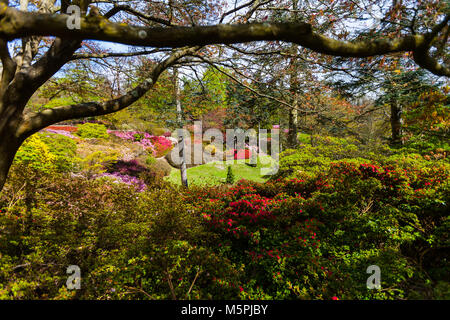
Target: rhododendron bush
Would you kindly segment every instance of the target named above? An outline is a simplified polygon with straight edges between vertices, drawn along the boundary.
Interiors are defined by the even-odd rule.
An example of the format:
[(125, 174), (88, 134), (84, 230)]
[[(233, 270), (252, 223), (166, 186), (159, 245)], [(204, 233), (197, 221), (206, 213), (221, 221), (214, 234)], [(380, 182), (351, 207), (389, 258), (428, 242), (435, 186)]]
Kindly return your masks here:
[[(436, 294), (426, 281), (435, 281), (448, 292), (449, 287), (443, 274), (449, 267), (442, 249), (448, 246), (448, 167), (437, 167), (427, 172), (406, 170), (392, 167), (382, 167), (369, 163), (357, 164), (337, 161), (327, 173), (308, 180), (276, 180), (263, 184), (245, 182), (225, 192), (214, 195), (208, 194), (209, 201), (199, 206), (204, 222), (208, 227), (221, 235), (218, 251), (245, 268), (241, 282), (241, 296), (248, 298), (276, 298), (329, 299), (335, 296), (346, 299), (381, 298), (402, 298)], [(382, 277), (383, 291), (366, 289), (366, 267), (377, 264), (384, 272)], [(423, 292), (415, 292), (414, 285), (418, 280), (421, 284)], [(420, 252), (426, 252), (427, 258), (416, 256)]]
[(146, 132), (134, 131), (123, 131), (109, 130), (107, 131), (115, 136), (124, 140), (128, 140), (142, 146), (145, 149), (152, 153), (156, 157), (161, 157), (167, 153), (172, 147), (172, 142), (164, 136), (155, 136), (150, 134)]

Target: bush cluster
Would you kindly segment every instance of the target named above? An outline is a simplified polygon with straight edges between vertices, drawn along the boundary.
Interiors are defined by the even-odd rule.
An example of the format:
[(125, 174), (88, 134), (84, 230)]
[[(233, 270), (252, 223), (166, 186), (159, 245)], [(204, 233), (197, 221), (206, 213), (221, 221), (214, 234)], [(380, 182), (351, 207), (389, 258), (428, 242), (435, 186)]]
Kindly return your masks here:
[[(279, 175), (265, 184), (240, 180), (236, 185), (182, 188), (164, 182), (152, 175), (151, 167), (166, 162), (152, 161), (149, 169), (136, 162), (116, 162), (107, 168), (111, 175), (127, 176), (129, 184), (117, 183), (112, 179), (89, 179), (70, 176), (58, 169), (56, 158), (69, 151), (45, 144), (38, 134), (26, 143), (19, 154), (9, 180), (0, 197), (0, 298), (7, 299), (393, 299), (449, 299), (449, 194), (449, 165), (446, 158), (427, 160), (424, 155), (386, 149), (384, 154), (364, 150), (347, 141), (326, 138), (305, 142), (299, 149), (286, 151), (281, 157)], [(65, 286), (67, 278), (66, 270), (69, 265), (79, 265), (82, 273), (82, 290), (69, 291)], [(377, 265), (381, 270), (381, 289), (370, 290), (366, 287), (367, 267)], [(136, 187), (136, 180), (145, 181), (145, 188)], [(35, 173), (24, 175), (25, 169)]]

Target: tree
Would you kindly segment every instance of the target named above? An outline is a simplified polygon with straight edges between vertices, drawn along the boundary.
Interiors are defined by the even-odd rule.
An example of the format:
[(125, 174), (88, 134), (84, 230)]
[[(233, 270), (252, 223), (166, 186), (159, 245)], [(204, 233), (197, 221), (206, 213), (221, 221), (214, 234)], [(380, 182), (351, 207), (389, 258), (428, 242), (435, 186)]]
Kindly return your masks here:
[(184, 120), (180, 96), (179, 74), (177, 68), (175, 68), (173, 73), (174, 91), (174, 99), (176, 104), (178, 131), (179, 129), (178, 136), (178, 144), (180, 160), (181, 160), (180, 166), (180, 170), (181, 182), (183, 186), (188, 187), (188, 183), (186, 161), (186, 156), (185, 149), (186, 145), (184, 139), (182, 129), (184, 124)]
[[(227, 112), (226, 117), (224, 120), (227, 127), (239, 128), (243, 128), (247, 129), (256, 127), (261, 128), (271, 128), (272, 123), (278, 123), (279, 120), (277, 111), (280, 107), (280, 105), (272, 99), (259, 95), (238, 83), (236, 82), (230, 82), (227, 90), (228, 94), (227, 101)], [(262, 83), (255, 82), (247, 84), (258, 93), (272, 93), (269, 87)]]
[(403, 144), (403, 129), (404, 118), (403, 114), (406, 106), (417, 99), (421, 93), (431, 88), (431, 84), (428, 84), (420, 71), (403, 71), (399, 69), (387, 74), (381, 88), (384, 93), (376, 100), (376, 105), (385, 105), (389, 106), (390, 112), (391, 136), (391, 144), (395, 145), (399, 145)]
[(195, 70), (195, 79), (189, 79), (185, 78), (183, 82), (183, 105), (186, 113), (190, 116), (190, 120), (200, 120), (206, 114), (211, 111), (214, 111), (226, 107), (227, 101), (227, 86), (229, 82), (229, 78), (214, 68), (210, 66), (201, 74)]
[(233, 184), (235, 180), (235, 177), (233, 172), (232, 169), (231, 165), (230, 164), (227, 168), (227, 172), (226, 183), (229, 184)]
[[(258, 22), (244, 23), (237, 18), (238, 24), (232, 24), (234, 17), (241, 17), (241, 11), (247, 19), (263, 5), (269, 5), (272, 1), (251, 1), (221, 14), (207, 1), (168, 1), (146, 1), (134, 8), (124, 5), (117, 5), (113, 2), (101, 1), (101, 7), (88, 7), (91, 1), (85, 0), (62, 0), (59, 8), (54, 0), (44, 0), (36, 3), (20, 0), (20, 7), (9, 6), (9, 0), (0, 0), (0, 57), (2, 64), (2, 77), (0, 85), (0, 190), (2, 189), (15, 154), (25, 139), (34, 133), (52, 124), (70, 119), (103, 115), (116, 112), (130, 106), (151, 89), (165, 70), (208, 45), (242, 43), (253, 41), (280, 41), (289, 42), (322, 54), (346, 57), (367, 57), (402, 52), (412, 52), (414, 61), (420, 66), (437, 75), (450, 76), (450, 71), (445, 64), (448, 56), (446, 49), (450, 16), (445, 5), (427, 7), (422, 10), (432, 10), (427, 16), (434, 19), (422, 25), (419, 32), (406, 32), (403, 28), (394, 34), (365, 37), (349, 33), (347, 37), (337, 39), (324, 28), (318, 28), (305, 21), (285, 22)], [(111, 100), (85, 102), (34, 112), (27, 108), (27, 104), (34, 93), (67, 64), (77, 59), (102, 58), (146, 54), (154, 54), (158, 61), (148, 73), (147, 78), (127, 92)], [(128, 45), (158, 48), (163, 50), (149, 50), (121, 53), (86, 51), (87, 40), (100, 40)], [(73, 19), (65, 13), (69, 5), (77, 5), (81, 8), (80, 28), (68, 28), (68, 18)], [(13, 57), (10, 53), (10, 44), (20, 48)], [(106, 12), (101, 15), (99, 8)], [(21, 38), (21, 46), (16, 40)], [(177, 48), (168, 52), (167, 48)], [(414, 5), (416, 1), (407, 1)]]

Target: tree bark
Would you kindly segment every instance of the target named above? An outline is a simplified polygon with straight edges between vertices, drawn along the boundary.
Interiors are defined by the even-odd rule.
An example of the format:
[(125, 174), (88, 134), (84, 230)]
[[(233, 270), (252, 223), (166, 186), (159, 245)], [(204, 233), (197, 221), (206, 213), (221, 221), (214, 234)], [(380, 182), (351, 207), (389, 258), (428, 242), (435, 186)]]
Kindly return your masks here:
[(6, 182), (8, 175), (9, 170), (11, 166), (15, 155), (20, 145), (20, 143), (14, 135), (10, 133), (5, 130), (0, 130), (0, 137), (2, 138), (0, 142), (0, 193), (3, 188)]
[(298, 104), (297, 93), (294, 93), (294, 101), (293, 106), (295, 107), (291, 109), (289, 113), (289, 129), (287, 143), (288, 141), (288, 147), (291, 148), (296, 148), (297, 146), (297, 142), (298, 122), (298, 112), (297, 108)]
[[(289, 113), (289, 129), (287, 142), (289, 148), (296, 148), (297, 146), (298, 115), (298, 98), (299, 80), (298, 78), (299, 74), (299, 70), (298, 59), (291, 57), (290, 60), (290, 88), (292, 95), (292, 107)], [(293, 20), (296, 21), (298, 20), (298, 16), (297, 12), (298, 6), (297, 0), (293, 0), (292, 4), (293, 14)], [(291, 49), (294, 56), (298, 54), (298, 45), (293, 44)]]

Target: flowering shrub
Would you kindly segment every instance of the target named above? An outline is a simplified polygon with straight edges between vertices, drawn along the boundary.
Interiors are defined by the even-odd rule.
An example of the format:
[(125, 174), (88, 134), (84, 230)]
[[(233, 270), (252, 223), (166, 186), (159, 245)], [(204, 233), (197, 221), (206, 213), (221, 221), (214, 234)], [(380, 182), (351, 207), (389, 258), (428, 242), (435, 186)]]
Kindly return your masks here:
[(233, 155), (234, 159), (235, 160), (246, 159), (250, 159), (251, 157), (252, 152), (248, 149), (240, 149), (238, 150), (234, 149), (230, 149), (232, 150), (227, 150), (227, 154), (229, 155)]
[(149, 139), (154, 143), (155, 149), (155, 157), (158, 158), (164, 156), (172, 147), (172, 142), (168, 139), (166, 137), (160, 136), (153, 136)]
[(52, 125), (54, 126), (50, 126), (45, 129), (46, 130), (63, 131), (67, 132), (72, 133), (76, 132), (78, 129), (77, 127), (71, 126), (56, 126)]
[(43, 131), (45, 131), (51, 133), (62, 135), (72, 139), (74, 139), (77, 137), (72, 134), (71, 135), (70, 131), (64, 130), (60, 130), (48, 129), (48, 128)]
[(154, 146), (151, 140), (150, 139), (151, 135), (147, 133), (134, 131), (108, 131), (108, 133), (115, 135), (115, 136), (124, 140), (128, 140), (137, 144), (141, 146), (145, 149), (152, 153), (154, 153)]
[(126, 184), (135, 186), (138, 192), (144, 191), (147, 187), (144, 181), (140, 178), (144, 172), (149, 171), (149, 169), (144, 166), (139, 164), (137, 160), (123, 161), (125, 160), (117, 160), (119, 161), (114, 161), (107, 165), (107, 172), (100, 175), (100, 177), (108, 177), (112, 178), (118, 182), (122, 182)]
[(135, 131), (107, 131), (110, 133), (124, 140), (128, 140), (132, 142), (136, 143), (140, 145), (145, 149), (152, 153), (157, 158), (162, 156), (169, 151), (172, 146), (172, 142), (168, 139), (162, 136), (155, 136), (148, 134), (150, 133)]
[[(448, 289), (449, 285), (441, 272), (446, 268), (441, 249), (443, 242), (448, 248), (448, 230), (443, 233), (443, 228), (447, 228), (448, 210), (445, 199), (448, 195), (448, 168), (436, 166), (426, 171), (418, 170), (407, 170), (392, 166), (383, 167), (372, 163), (356, 163), (341, 161), (332, 164), (328, 173), (309, 179), (274, 180), (264, 184), (241, 182), (229, 191), (217, 193), (202, 193), (210, 200), (198, 208), (208, 228), (219, 234), (222, 241), (216, 250), (236, 263), (245, 266), (240, 284), (242, 298), (274, 298), (353, 299), (375, 298), (380, 299), (414, 297), (431, 294), (443, 295), (442, 290), (431, 293), (430, 282)], [(375, 263), (383, 270), (382, 283), (383, 291), (367, 290), (365, 268)], [(427, 264), (428, 271), (424, 271), (424, 259), (417, 260), (417, 250), (427, 253), (429, 260)], [(418, 281), (423, 287), (418, 292), (416, 285)]]
[(209, 144), (204, 148), (204, 152), (213, 156), (216, 154), (217, 150), (216, 146), (213, 144)]
[(136, 177), (131, 175), (123, 174), (116, 172), (114, 173), (104, 173), (99, 176), (102, 177), (106, 177), (111, 178), (116, 181), (124, 183), (128, 185), (131, 185), (135, 187), (137, 192), (141, 192), (145, 190), (147, 186), (144, 181), (141, 180)]
[(114, 173), (116, 172), (120, 174), (124, 174), (132, 176), (137, 177), (145, 171), (148, 170), (145, 166), (140, 165), (137, 160), (123, 161), (125, 160), (117, 160), (119, 161), (115, 161), (108, 165), (108, 172), (110, 173)]

